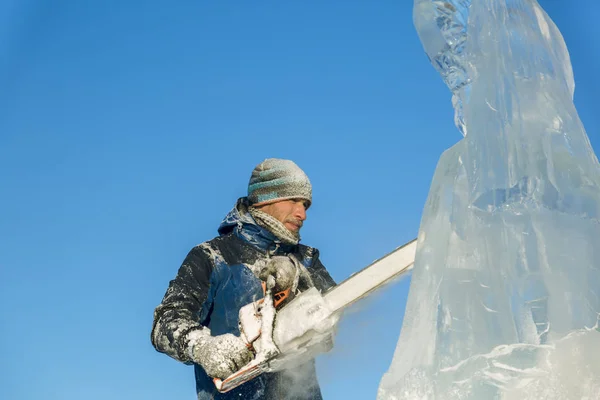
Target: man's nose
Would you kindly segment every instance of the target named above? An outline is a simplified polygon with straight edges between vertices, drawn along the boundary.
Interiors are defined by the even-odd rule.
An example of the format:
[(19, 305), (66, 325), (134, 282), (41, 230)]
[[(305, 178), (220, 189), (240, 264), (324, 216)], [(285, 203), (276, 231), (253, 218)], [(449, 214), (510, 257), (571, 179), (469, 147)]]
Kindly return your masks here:
[(299, 203), (296, 203), (294, 211), (294, 217), (302, 221), (306, 220), (306, 209), (303, 203), (301, 202), (297, 202)]

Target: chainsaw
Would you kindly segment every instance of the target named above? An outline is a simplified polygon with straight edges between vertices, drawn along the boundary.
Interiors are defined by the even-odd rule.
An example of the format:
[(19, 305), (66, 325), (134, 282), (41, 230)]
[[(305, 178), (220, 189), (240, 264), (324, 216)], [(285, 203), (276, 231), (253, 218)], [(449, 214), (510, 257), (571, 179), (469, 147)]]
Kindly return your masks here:
[(316, 354), (328, 351), (331, 347), (331, 340), (334, 329), (343, 309), (368, 295), (382, 286), (412, 269), (418, 241), (415, 239), (374, 262), (324, 293), (320, 293), (314, 286), (294, 295), (292, 290), (275, 291), (275, 276), (269, 275), (263, 283), (264, 298), (242, 307), (239, 312), (240, 337), (255, 355), (253, 360), (236, 372), (224, 379), (214, 378), (214, 384), (219, 392), (225, 393), (264, 373), (288, 369), (314, 358)]

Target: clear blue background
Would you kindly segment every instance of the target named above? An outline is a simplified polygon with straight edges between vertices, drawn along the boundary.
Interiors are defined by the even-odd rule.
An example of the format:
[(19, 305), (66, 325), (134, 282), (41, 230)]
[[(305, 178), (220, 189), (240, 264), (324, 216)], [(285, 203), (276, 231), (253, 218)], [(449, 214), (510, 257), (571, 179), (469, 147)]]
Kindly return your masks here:
[[(412, 24), (412, 1), (62, 1), (3, 1), (0, 10), (0, 399), (64, 400), (195, 399), (192, 369), (154, 351), (149, 340), (153, 311), (190, 247), (215, 236), (218, 223), (245, 189), (252, 167), (266, 157), (292, 158), (306, 171), (314, 184), (314, 203), (303, 231), (303, 241), (321, 249), (323, 261), (338, 281), (416, 236), (431, 177), (441, 152), (461, 138), (453, 125), (450, 94), (426, 58)], [(356, 307), (342, 323), (335, 351), (318, 359), (320, 381), (326, 399), (374, 399), (381, 376), (389, 367), (401, 325), (409, 281), (405, 279)], [(570, 50), (576, 79), (576, 104), (596, 153), (600, 145), (598, 108), (600, 57), (599, 3), (591, 0), (566, 1), (545, 0), (540, 3), (559, 26)]]

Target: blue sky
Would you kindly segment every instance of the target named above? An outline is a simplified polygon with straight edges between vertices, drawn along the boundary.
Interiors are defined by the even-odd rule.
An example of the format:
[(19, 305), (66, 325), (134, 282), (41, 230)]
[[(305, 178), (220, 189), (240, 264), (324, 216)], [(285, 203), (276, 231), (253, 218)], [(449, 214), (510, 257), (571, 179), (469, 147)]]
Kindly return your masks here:
[[(192, 369), (154, 351), (149, 340), (153, 311), (190, 247), (215, 236), (218, 223), (244, 192), (253, 166), (267, 157), (293, 158), (308, 174), (314, 186), (314, 202), (302, 234), (304, 243), (320, 248), (323, 262), (338, 281), (416, 236), (431, 178), (441, 152), (461, 138), (453, 125), (450, 93), (427, 60), (413, 26), (411, 1), (268, 1), (256, 2), (160, 1), (48, 2), (25, 0), (0, 3), (0, 183), (0, 382), (0, 398), (14, 400), (195, 399)], [(372, 399), (392, 357), (401, 325), (410, 280), (405, 279), (357, 306), (342, 322), (335, 351), (318, 359), (320, 381), (326, 399)], [(592, 0), (572, 2), (545, 0), (540, 2), (561, 29), (571, 53), (576, 83), (575, 103), (597, 154), (600, 147), (600, 120), (597, 113), (600, 61), (600, 27), (595, 23), (600, 6)]]

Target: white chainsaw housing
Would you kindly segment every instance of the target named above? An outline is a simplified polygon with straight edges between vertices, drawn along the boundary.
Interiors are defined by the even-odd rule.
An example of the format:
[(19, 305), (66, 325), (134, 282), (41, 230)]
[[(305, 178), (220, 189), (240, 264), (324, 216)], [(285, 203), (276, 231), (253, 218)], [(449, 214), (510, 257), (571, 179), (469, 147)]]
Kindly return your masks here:
[(340, 314), (344, 308), (367, 295), (388, 282), (410, 270), (413, 266), (417, 243), (415, 239), (356, 273), (327, 292), (323, 295), (314, 287), (299, 294), (275, 313), (271, 291), (267, 290), (265, 298), (249, 304), (241, 308), (239, 314), (239, 325), (241, 337), (256, 353), (254, 360), (224, 380), (214, 379), (215, 385), (220, 392), (224, 393), (263, 373), (292, 368), (313, 358), (319, 353), (327, 351), (332, 347), (332, 335)]
[[(276, 358), (289, 360), (307, 352), (315, 345), (321, 343), (332, 334), (337, 319), (332, 313), (323, 297), (316, 288), (311, 288), (298, 295), (277, 313), (273, 333), (273, 342), (280, 353), (284, 353), (285, 357), (279, 356)], [(261, 337), (262, 322), (261, 308), (263, 302), (259, 301), (243, 306), (239, 313), (239, 321), (241, 337), (246, 343), (251, 344), (258, 356), (261, 352), (261, 341), (257, 340)], [(277, 365), (282, 363), (273, 361), (263, 367), (271, 371), (277, 370)], [(301, 356), (299, 362), (304, 361)]]

